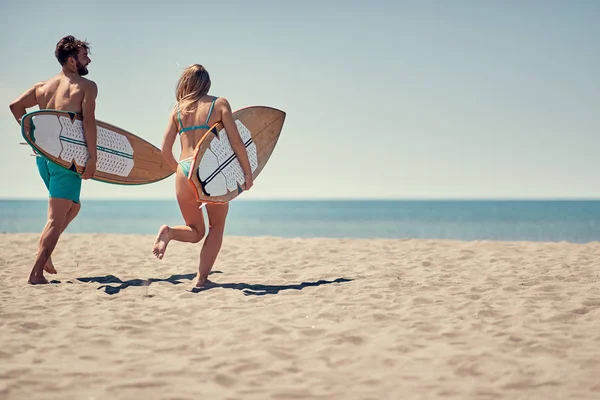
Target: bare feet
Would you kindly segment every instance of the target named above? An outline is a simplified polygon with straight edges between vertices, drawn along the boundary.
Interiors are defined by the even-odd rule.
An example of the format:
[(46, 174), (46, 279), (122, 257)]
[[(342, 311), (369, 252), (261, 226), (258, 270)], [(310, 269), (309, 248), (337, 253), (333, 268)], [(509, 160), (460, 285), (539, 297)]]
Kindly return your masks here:
[(213, 282), (207, 279), (202, 280), (199, 278), (198, 277), (196, 283), (195, 287), (198, 288), (209, 287), (217, 285)]
[(167, 225), (163, 225), (160, 229), (154, 244), (153, 249), (153, 253), (158, 259), (162, 259), (166, 250), (168, 244), (170, 240), (170, 229)]
[(43, 275), (43, 271), (42, 273), (36, 274), (35, 275), (32, 273), (29, 278), (28, 283), (34, 285), (44, 284), (48, 284), (48, 282), (44, 276)]
[(55, 268), (51, 259), (49, 257), (44, 268), (44, 271), (49, 273), (50, 274), (57, 274), (57, 272)]

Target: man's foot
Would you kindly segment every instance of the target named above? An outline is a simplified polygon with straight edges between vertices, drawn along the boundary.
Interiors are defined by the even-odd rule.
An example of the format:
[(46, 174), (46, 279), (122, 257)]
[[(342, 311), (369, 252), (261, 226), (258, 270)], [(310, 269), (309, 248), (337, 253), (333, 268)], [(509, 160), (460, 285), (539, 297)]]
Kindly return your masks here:
[(43, 284), (47, 284), (49, 283), (43, 275), (44, 274), (41, 274), (37, 275), (30, 275), (28, 282), (29, 284), (36, 285)]
[(168, 244), (170, 240), (170, 229), (167, 225), (163, 225), (160, 229), (154, 244), (152, 252), (158, 259), (162, 259), (166, 250)]
[(44, 271), (50, 274), (57, 274), (57, 272), (55, 268), (51, 259), (49, 257), (44, 268)]

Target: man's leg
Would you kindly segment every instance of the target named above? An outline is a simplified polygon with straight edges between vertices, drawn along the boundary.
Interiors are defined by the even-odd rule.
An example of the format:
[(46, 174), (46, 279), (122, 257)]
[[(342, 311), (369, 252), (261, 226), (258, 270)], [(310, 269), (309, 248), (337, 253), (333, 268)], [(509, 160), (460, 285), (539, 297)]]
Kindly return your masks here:
[[(63, 227), (60, 233), (61, 234), (64, 232), (70, 223), (78, 214), (81, 208), (81, 203), (74, 203), (66, 216), (66, 219)], [(51, 274), (56, 274), (57, 272), (53, 264), (51, 256), (50, 255), (43, 270)], [(40, 237), (40, 246), (42, 240)]]
[(46, 185), (49, 190), (49, 196), (48, 221), (41, 235), (39, 247), (34, 266), (30, 275), (29, 283), (48, 283), (43, 275), (44, 269), (51, 273), (56, 273), (51, 261), (51, 255), (62, 233), (79, 212), (80, 204), (81, 178), (76, 174), (46, 160), (43, 162), (39, 161), (38, 167)]
[(63, 230), (69, 212), (74, 205), (71, 200), (51, 197), (49, 200), (49, 212), (47, 224), (42, 232), (40, 243), (35, 262), (29, 277), (28, 283), (35, 284), (41, 284), (48, 283), (43, 274), (44, 268), (54, 249)]

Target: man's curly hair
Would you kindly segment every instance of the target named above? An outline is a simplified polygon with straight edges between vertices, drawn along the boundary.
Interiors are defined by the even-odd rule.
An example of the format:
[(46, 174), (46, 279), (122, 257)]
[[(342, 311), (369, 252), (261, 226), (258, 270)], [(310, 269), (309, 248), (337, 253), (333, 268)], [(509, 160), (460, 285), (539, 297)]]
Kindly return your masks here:
[(79, 50), (83, 48), (89, 51), (90, 49), (90, 45), (87, 41), (77, 40), (73, 35), (69, 35), (64, 37), (57, 43), (55, 52), (55, 56), (62, 67), (65, 63), (70, 56), (77, 57)]

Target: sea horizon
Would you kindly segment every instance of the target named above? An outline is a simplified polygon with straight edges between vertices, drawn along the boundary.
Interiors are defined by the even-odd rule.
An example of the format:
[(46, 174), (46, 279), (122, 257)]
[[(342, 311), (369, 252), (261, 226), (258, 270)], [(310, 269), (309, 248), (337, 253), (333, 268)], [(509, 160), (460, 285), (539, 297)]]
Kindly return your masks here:
[[(292, 238), (373, 238), (478, 240), (572, 242), (581, 243), (600, 241), (600, 199), (451, 199), (243, 199), (239, 198), (231, 202), (225, 234), (236, 236), (272, 236)], [(65, 232), (71, 233), (155, 234), (163, 223), (171, 226), (184, 224), (175, 197), (168, 199), (83, 199), (81, 212)], [(0, 199), (0, 233), (40, 233), (46, 221), (47, 199)]]
[[(550, 196), (542, 197), (482, 197), (453, 197), (450, 196), (446, 197), (355, 197), (351, 198), (341, 197), (292, 197), (236, 198), (230, 203), (261, 201), (306, 201), (310, 202), (323, 201), (367, 201), (371, 202), (386, 201), (392, 201), (396, 202), (411, 201), (481, 201), (485, 202), (496, 201), (576, 201), (600, 201), (600, 197), (554, 197)], [(156, 198), (116, 197), (86, 197), (81, 199), (82, 201), (170, 201), (175, 199), (174, 193), (173, 196)], [(33, 197), (4, 197), (0, 196), (0, 201), (47, 201), (48, 198), (43, 196)]]

